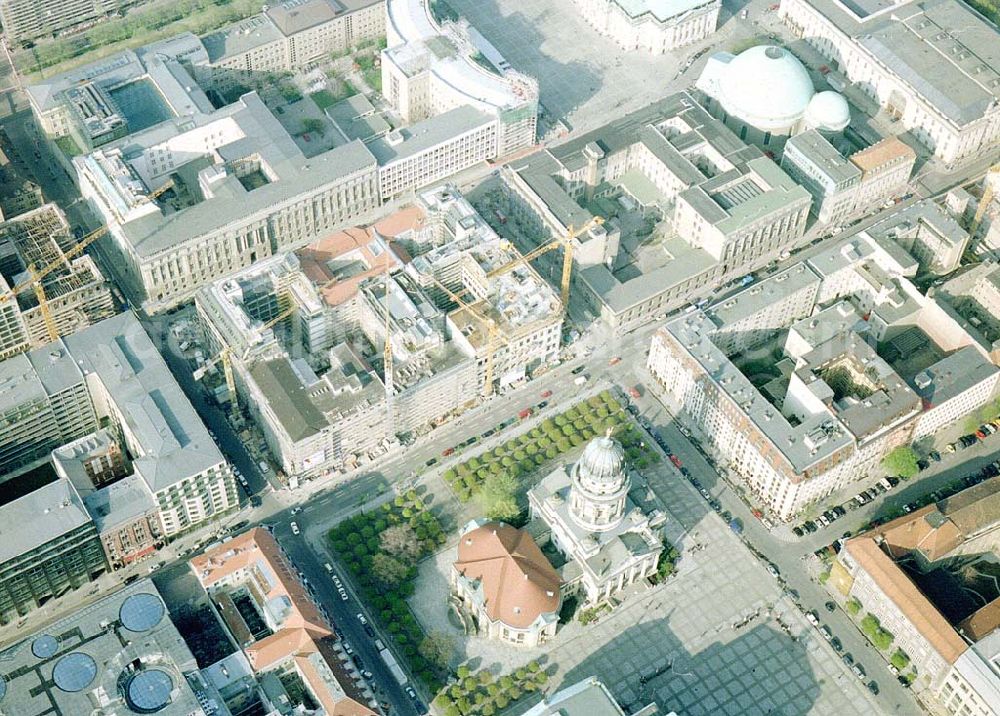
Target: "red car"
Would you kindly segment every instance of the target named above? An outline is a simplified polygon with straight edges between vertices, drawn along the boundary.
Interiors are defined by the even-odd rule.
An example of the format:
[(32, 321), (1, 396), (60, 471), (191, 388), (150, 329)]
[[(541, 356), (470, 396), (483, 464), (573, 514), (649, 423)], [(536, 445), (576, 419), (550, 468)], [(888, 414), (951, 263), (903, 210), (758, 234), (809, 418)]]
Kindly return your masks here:
[(669, 457), (671, 461), (674, 465), (678, 469), (682, 467), (682, 462), (676, 455), (672, 454)]
[(531, 416), (533, 412), (531, 408), (525, 408), (519, 412), (518, 417), (523, 420)]
[(621, 362), (621, 358), (617, 356), (614, 357), (610, 359), (608, 364), (609, 366), (613, 366)]
[(639, 398), (640, 394), (639, 390), (635, 387), (631, 387), (628, 391), (629, 395), (633, 398)]
[(455, 448), (451, 447), (448, 447), (450, 448), (445, 449), (442, 454), (445, 458), (455, 453)]
[(541, 397), (544, 398), (548, 398), (552, 396), (553, 394), (554, 393), (550, 390), (545, 390), (545, 391), (541, 393)]

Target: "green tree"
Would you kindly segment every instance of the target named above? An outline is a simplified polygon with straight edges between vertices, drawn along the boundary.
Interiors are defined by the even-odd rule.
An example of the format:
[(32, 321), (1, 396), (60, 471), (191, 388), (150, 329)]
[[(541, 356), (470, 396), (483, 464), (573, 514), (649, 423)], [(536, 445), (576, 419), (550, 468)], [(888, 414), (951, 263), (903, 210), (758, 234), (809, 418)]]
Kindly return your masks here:
[(897, 447), (893, 450), (883, 459), (882, 464), (886, 471), (904, 479), (908, 479), (914, 476), (919, 472), (918, 464), (918, 456), (914, 449), (908, 445), (902, 445)]
[(420, 643), (417, 652), (434, 667), (440, 671), (446, 671), (455, 652), (455, 644), (453, 639), (445, 633), (437, 631), (431, 631)]
[(860, 611), (862, 606), (860, 602), (857, 598), (852, 597), (846, 604), (846, 608), (848, 612), (852, 615), (857, 615)]
[(326, 128), (325, 123), (320, 119), (312, 117), (307, 117), (301, 120), (301, 133), (305, 134), (308, 133), (317, 134), (321, 136), (325, 134)]
[(383, 588), (392, 589), (396, 588), (407, 578), (408, 572), (408, 567), (403, 563), (394, 557), (384, 554), (376, 554), (371, 561), (371, 572), (373, 577)]
[(906, 668), (910, 662), (908, 655), (901, 649), (897, 648), (890, 658), (890, 663), (900, 671)]
[(517, 502), (518, 482), (511, 474), (505, 472), (497, 475), (491, 475), (483, 484), (478, 495), (482, 509), (488, 518), (498, 520), (509, 521), (517, 517), (520, 512)]
[(894, 640), (894, 635), (885, 629), (879, 628), (872, 639), (872, 641), (878, 649), (883, 650), (883, 651), (889, 648)]

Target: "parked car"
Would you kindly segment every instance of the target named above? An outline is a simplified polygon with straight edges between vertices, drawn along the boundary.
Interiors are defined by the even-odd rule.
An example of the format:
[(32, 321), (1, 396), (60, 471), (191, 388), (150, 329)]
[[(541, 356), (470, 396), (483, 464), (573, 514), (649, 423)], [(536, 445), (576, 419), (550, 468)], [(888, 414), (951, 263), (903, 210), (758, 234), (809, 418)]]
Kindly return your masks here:
[(866, 673), (864, 667), (859, 663), (855, 663), (852, 667), (852, 671), (858, 678), (864, 680)]
[(359, 622), (363, 625), (367, 624), (368, 622), (364, 614), (359, 612), (356, 616)]
[(768, 563), (766, 567), (767, 570), (770, 575), (775, 578), (779, 578), (780, 574), (778, 570), (774, 564)]
[(873, 681), (868, 682), (867, 686), (870, 691), (875, 695), (879, 695), (879, 688), (877, 682)]
[(836, 605), (835, 603), (831, 601), (827, 601), (824, 605), (828, 612), (834, 612), (836, 609)]
[(819, 630), (823, 637), (829, 642), (832, 638), (832, 633), (828, 626), (822, 625)]
[(586, 369), (586, 365), (580, 365), (573, 369), (572, 369), (571, 373), (575, 375), (579, 375), (581, 373)]
[(455, 449), (454, 447), (450, 447), (445, 449), (442, 453), (442, 457), (447, 457), (455, 453)]
[(343, 640), (342, 645), (345, 652), (348, 656), (353, 656), (354, 652), (353, 648), (349, 642)]
[(843, 662), (850, 667), (854, 661), (852, 656), (849, 652), (843, 654), (842, 657)]
[(430, 459), (426, 461), (425, 466), (427, 467), (431, 467), (437, 463), (438, 461), (436, 457), (434, 458), (430, 458)]
[(811, 610), (811, 611), (806, 612), (805, 616), (810, 623), (815, 626), (818, 626), (819, 624), (818, 616), (816, 612)]
[(541, 393), (541, 397), (544, 398), (548, 398), (552, 396), (553, 394), (552, 390), (546, 390)]
[(290, 524), (291, 530), (294, 535), (298, 535), (300, 534), (300, 530), (298, 525), (297, 522), (293, 521)]
[(803, 523), (803, 527), (807, 532), (812, 533), (816, 532), (818, 529), (817, 525), (812, 520), (808, 520)]
[(792, 529), (794, 535), (798, 537), (802, 537), (804, 535), (804, 531), (802, 526), (794, 526)]

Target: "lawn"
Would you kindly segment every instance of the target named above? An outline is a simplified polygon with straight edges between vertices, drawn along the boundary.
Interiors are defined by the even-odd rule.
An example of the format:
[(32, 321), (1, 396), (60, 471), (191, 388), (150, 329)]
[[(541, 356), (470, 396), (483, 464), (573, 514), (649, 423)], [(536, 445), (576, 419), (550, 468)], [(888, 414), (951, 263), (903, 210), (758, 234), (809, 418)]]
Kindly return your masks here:
[(106, 19), (86, 31), (49, 41), (41, 41), (31, 50), (20, 50), (15, 55), (15, 63), (22, 74), (35, 73), (47, 68), (54, 68), (49, 76), (128, 48), (133, 48), (185, 32), (200, 36), (261, 12), (260, 0), (175, 0), (169, 3), (158, 3), (129, 11), (125, 17)]
[(444, 472), (443, 478), (451, 486), (459, 500), (465, 502), (475, 496), (491, 474), (508, 473), (517, 479), (526, 476), (611, 428), (625, 449), (628, 460), (636, 469), (642, 469), (660, 460), (657, 452), (643, 445), (643, 434), (628, 421), (623, 406), (608, 390), (578, 403), (562, 413), (546, 420), (528, 432), (508, 440), (496, 447), (473, 457)]

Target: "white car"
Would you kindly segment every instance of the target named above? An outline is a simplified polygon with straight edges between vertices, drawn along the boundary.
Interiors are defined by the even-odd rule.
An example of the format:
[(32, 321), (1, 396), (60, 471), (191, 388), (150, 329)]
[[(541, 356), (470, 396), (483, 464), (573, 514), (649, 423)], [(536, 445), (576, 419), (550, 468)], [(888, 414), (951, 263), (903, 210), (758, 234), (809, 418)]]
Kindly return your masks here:
[(348, 601), (349, 597), (346, 591), (343, 587), (339, 587), (338, 592), (343, 602), (344, 601)]
[(293, 535), (299, 535), (300, 531), (299, 527), (295, 521), (291, 521), (290, 525)]
[(358, 613), (356, 616), (359, 621), (362, 625), (364, 625), (368, 623), (366, 618), (362, 613)]
[(333, 568), (331, 564), (329, 563), (325, 563), (324, 566), (325, 569), (328, 573), (333, 574)]

